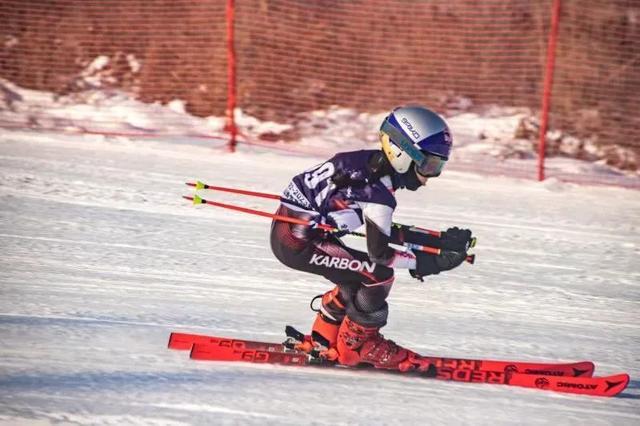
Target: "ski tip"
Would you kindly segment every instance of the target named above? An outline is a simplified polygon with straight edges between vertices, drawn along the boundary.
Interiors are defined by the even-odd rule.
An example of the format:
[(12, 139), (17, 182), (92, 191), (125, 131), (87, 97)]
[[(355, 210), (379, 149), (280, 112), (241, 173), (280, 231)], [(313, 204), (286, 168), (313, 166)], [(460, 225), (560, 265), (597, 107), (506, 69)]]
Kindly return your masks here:
[(184, 195), (181, 197), (190, 201), (193, 201), (193, 197), (189, 196), (184, 196)]
[(582, 361), (577, 363), (573, 368), (574, 372), (574, 376), (579, 377), (581, 376), (586, 377), (593, 377), (595, 370), (595, 364), (591, 361)]
[(604, 378), (606, 386), (605, 393), (603, 396), (613, 397), (618, 395), (626, 389), (630, 381), (630, 376), (624, 372), (620, 374), (612, 375)]
[(627, 385), (630, 381), (630, 375), (626, 373), (622, 373), (615, 376), (613, 377), (619, 377), (623, 379)]
[(170, 333), (170, 334), (167, 347), (170, 349), (174, 348), (173, 347), (174, 332)]
[(186, 185), (191, 187), (195, 187), (196, 185), (196, 183), (190, 182), (185, 182)]
[(184, 338), (185, 334), (181, 333), (171, 332), (169, 337), (168, 346), (169, 349), (178, 350), (190, 350), (192, 346), (192, 342), (189, 340)]

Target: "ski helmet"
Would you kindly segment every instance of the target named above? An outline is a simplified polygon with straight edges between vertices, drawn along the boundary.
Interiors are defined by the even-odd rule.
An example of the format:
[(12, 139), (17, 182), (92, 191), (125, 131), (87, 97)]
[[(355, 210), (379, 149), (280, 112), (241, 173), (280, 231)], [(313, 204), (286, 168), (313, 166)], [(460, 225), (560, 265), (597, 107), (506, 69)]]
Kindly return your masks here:
[(416, 172), (427, 177), (434, 177), (439, 175), (449, 157), (452, 145), (452, 138), (449, 128), (443, 118), (434, 112), (426, 108), (418, 106), (408, 106), (395, 108), (385, 119), (380, 128), (380, 139), (383, 151), (394, 169), (401, 174), (408, 171), (412, 163), (416, 163)]

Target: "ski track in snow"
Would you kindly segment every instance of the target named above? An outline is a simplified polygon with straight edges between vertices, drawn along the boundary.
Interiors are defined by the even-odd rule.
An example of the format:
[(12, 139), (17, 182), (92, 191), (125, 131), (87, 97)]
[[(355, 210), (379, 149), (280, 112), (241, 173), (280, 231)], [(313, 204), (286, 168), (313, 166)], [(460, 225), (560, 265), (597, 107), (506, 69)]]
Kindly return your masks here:
[[(630, 373), (630, 387), (617, 399), (601, 399), (498, 386), (439, 382), (366, 371), (345, 371), (189, 361), (187, 353), (166, 350), (168, 335), (173, 330), (279, 341), (286, 323), (307, 330), (314, 317), (308, 306), (310, 298), (331, 288), (322, 279), (280, 266), (269, 250), (267, 219), (205, 206), (193, 207), (179, 197), (192, 191), (182, 183), (197, 178), (213, 184), (279, 193), (291, 176), (321, 160), (266, 152), (228, 154), (205, 145), (5, 131), (0, 137), (0, 391), (0, 424), (149, 425), (270, 424), (545, 424), (640, 425), (640, 231), (640, 193), (625, 189), (542, 183), (461, 173), (446, 173), (415, 194), (400, 191), (396, 221), (442, 230), (451, 225), (469, 226), (478, 237), (477, 262), (419, 283), (400, 270), (390, 298), (390, 319), (384, 335), (426, 354), (529, 360), (594, 360), (597, 374)], [(208, 192), (207, 197), (269, 211), (276, 210), (272, 201)], [(347, 238), (349, 244), (364, 248), (362, 239)]]

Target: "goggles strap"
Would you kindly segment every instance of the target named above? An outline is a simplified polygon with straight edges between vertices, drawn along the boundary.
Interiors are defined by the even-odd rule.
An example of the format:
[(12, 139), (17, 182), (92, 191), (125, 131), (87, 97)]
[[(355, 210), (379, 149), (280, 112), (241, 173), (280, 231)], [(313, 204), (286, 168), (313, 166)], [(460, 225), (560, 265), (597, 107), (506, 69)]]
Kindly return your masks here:
[(397, 146), (403, 151), (418, 165), (422, 165), (427, 159), (425, 155), (409, 140), (399, 131), (386, 120), (385, 119), (381, 130), (389, 136), (391, 142)]

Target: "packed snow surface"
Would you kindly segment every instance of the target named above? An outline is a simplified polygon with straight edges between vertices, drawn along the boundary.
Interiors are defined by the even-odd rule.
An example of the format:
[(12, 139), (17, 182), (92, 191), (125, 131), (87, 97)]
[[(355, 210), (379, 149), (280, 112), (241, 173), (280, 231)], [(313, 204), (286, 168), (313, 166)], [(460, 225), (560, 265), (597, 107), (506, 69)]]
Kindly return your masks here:
[[(180, 197), (192, 192), (183, 182), (197, 178), (211, 184), (279, 193), (294, 174), (319, 162), (322, 158), (242, 148), (233, 155), (211, 142), (138, 140), (11, 131), (0, 133), (0, 424), (114, 425), (309, 424), (530, 424), (640, 425), (640, 196), (637, 191), (607, 187), (578, 186), (552, 181), (543, 183), (449, 171), (416, 193), (399, 191), (396, 221), (442, 230), (454, 225), (470, 227), (478, 238), (477, 261), (419, 283), (400, 269), (389, 300), (391, 314), (384, 335), (417, 351), (432, 355), (551, 361), (594, 360), (599, 375), (627, 372), (633, 378), (627, 391), (613, 399), (569, 395), (495, 385), (456, 383), (412, 378), (369, 371), (352, 371), (191, 361), (186, 353), (165, 348), (171, 330), (281, 342), (286, 323), (308, 331), (314, 316), (307, 305), (312, 297), (332, 287), (323, 278), (288, 269), (276, 260), (269, 249), (269, 220), (208, 206), (194, 207)], [(270, 200), (203, 192), (205, 197), (271, 212), (277, 206)], [(362, 241), (346, 239), (347, 243), (362, 246)]]

